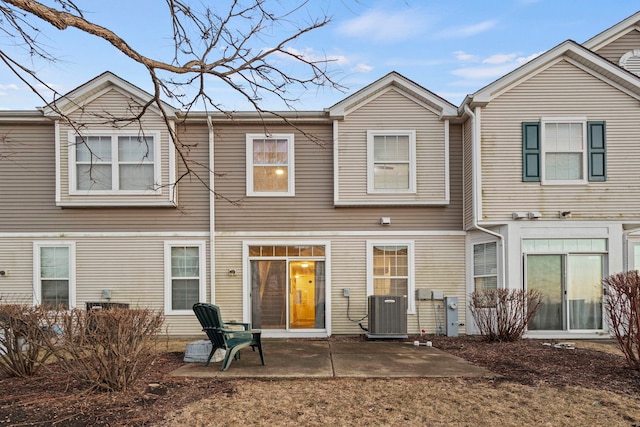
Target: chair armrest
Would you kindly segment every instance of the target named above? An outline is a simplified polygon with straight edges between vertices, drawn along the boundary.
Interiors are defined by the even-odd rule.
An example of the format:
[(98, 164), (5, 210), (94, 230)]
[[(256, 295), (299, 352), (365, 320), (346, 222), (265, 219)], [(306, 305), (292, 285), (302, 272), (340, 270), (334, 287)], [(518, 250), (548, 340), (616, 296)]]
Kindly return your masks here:
[(243, 326), (243, 330), (247, 331), (250, 330), (250, 325), (249, 323), (235, 322), (225, 322), (224, 325), (230, 325)]

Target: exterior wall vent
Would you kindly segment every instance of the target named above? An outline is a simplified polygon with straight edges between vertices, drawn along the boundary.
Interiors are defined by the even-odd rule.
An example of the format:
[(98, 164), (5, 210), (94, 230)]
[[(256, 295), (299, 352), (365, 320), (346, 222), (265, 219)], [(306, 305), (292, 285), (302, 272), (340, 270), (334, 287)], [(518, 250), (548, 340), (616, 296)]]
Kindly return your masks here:
[(368, 338), (407, 338), (407, 296), (378, 295), (370, 295), (368, 299), (369, 327)]

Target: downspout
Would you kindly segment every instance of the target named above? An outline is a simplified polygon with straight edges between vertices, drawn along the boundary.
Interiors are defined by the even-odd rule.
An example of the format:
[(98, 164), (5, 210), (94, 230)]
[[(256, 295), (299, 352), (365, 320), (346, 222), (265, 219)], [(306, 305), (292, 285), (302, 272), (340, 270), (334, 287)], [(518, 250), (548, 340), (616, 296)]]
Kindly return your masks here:
[(214, 186), (214, 130), (211, 116), (207, 114), (208, 136), (209, 170), (209, 221), (210, 225), (209, 229), (210, 237), (209, 253), (210, 261), (210, 287), (211, 291), (210, 300), (212, 304), (215, 304), (215, 214), (214, 205), (215, 201)]
[(503, 235), (480, 226), (479, 221), (482, 199), (480, 191), (481, 167), (480, 124), (471, 108), (465, 102), (464, 110), (470, 117), (472, 121), (472, 207), (472, 224), (474, 228), (487, 234), (491, 235), (500, 239), (501, 271), (501, 275), (503, 282), (503, 288), (506, 288), (506, 257), (505, 240)]

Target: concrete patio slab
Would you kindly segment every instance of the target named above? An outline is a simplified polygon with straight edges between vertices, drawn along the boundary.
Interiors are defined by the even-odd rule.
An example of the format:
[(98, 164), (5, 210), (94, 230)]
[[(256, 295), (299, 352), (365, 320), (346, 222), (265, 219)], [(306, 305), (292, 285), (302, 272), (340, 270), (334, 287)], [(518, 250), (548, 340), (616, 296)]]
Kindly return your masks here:
[(326, 378), (349, 377), (374, 378), (431, 377), (495, 377), (496, 374), (433, 347), (415, 346), (410, 342), (386, 341), (367, 341), (291, 340), (265, 339), (263, 345), (266, 366), (261, 365), (259, 355), (248, 349), (243, 349), (241, 359), (233, 361), (229, 369), (224, 372), (220, 371), (221, 362), (212, 363), (206, 368), (203, 363), (187, 363), (171, 374), (176, 376), (231, 378)]

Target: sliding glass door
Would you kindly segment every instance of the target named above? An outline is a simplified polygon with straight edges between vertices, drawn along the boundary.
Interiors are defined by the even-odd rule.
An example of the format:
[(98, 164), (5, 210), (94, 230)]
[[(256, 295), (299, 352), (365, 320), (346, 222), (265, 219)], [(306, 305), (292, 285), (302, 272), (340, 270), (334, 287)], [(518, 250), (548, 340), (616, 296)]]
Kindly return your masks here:
[(528, 330), (600, 330), (603, 326), (603, 315), (602, 311), (603, 295), (602, 289), (603, 269), (605, 255), (601, 254), (526, 254), (525, 259), (526, 288), (540, 291), (543, 295), (543, 302), (540, 308), (528, 326)]

